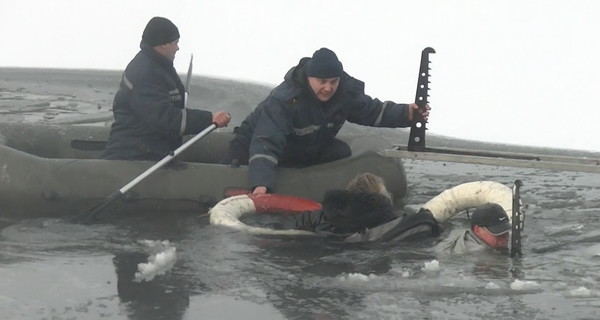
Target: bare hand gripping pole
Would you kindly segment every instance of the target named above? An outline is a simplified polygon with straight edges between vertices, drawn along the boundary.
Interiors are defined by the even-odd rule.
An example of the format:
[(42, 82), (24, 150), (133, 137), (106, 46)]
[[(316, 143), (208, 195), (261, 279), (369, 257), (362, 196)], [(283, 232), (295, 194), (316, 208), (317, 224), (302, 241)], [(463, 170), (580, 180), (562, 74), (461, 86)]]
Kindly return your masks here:
[[(422, 52), (417, 86), (415, 102), (418, 105), (420, 109), (424, 109), (428, 102), (429, 92), (429, 69), (429, 54), (436, 52), (432, 47), (427, 47)], [(410, 151), (425, 151), (425, 137), (426, 123), (419, 112), (413, 112), (413, 119), (411, 127), (408, 145), (407, 149)]]

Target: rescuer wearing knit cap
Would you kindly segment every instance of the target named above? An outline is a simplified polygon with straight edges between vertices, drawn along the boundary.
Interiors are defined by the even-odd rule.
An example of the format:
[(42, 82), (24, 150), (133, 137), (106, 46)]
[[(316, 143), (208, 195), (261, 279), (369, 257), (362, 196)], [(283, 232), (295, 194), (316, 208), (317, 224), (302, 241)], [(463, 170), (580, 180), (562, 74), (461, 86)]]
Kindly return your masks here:
[(279, 166), (290, 167), (304, 167), (332, 161), (351, 156), (351, 149), (347, 144), (335, 137), (346, 121), (362, 125), (376, 127), (410, 127), (414, 112), (420, 112), (426, 122), (430, 111), (428, 104), (424, 110), (420, 110), (416, 104), (400, 104), (389, 101), (382, 102), (365, 94), (363, 82), (352, 77), (345, 72), (342, 65), (335, 52), (327, 48), (320, 48), (310, 57), (305, 57), (287, 72), (282, 83), (274, 89), (234, 131), (236, 135), (229, 144), (229, 153), (224, 162), (235, 164), (248, 164), (250, 187), (257, 194), (276, 191), (276, 171)]
[(142, 34), (140, 50), (126, 68), (123, 74), (118, 91), (115, 96), (113, 103), (114, 120), (106, 147), (102, 155), (103, 159), (136, 160), (160, 160), (182, 145), (183, 135), (197, 134), (213, 123), (220, 127), (226, 126), (230, 120), (230, 114), (224, 111), (215, 112), (186, 108), (185, 94), (186, 90), (173, 65), (176, 53), (179, 49), (178, 43), (180, 36), (178, 28), (168, 19), (161, 17), (153, 17), (147, 24)]

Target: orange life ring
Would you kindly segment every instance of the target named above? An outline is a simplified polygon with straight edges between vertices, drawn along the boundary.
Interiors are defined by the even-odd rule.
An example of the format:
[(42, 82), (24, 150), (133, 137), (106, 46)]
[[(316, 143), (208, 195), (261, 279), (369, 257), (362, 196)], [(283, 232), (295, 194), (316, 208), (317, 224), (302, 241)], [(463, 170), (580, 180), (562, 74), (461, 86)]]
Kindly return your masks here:
[(211, 224), (224, 226), (254, 234), (283, 235), (315, 235), (314, 232), (293, 229), (289, 230), (276, 230), (268, 228), (249, 226), (239, 220), (243, 215), (274, 212), (285, 212), (293, 214), (298, 214), (305, 211), (321, 210), (321, 204), (311, 200), (303, 198), (286, 195), (274, 194), (261, 194), (257, 195), (250, 194), (230, 197), (222, 200), (209, 210)]

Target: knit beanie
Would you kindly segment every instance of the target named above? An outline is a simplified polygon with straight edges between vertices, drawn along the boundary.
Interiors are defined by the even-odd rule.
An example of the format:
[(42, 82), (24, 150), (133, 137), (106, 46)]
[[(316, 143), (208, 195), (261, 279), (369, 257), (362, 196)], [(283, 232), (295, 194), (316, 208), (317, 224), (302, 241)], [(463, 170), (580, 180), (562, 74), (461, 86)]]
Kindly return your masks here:
[(169, 43), (181, 38), (177, 27), (169, 20), (165, 18), (161, 17), (153, 17), (148, 23), (145, 28), (143, 32), (142, 38), (142, 42), (144, 42), (152, 47)]
[(331, 78), (340, 77), (343, 72), (343, 68), (342, 64), (338, 59), (335, 53), (331, 50), (327, 48), (322, 48), (316, 51), (315, 51), (311, 59), (307, 63), (306, 68), (306, 72), (307, 76), (311, 77), (322, 78)]

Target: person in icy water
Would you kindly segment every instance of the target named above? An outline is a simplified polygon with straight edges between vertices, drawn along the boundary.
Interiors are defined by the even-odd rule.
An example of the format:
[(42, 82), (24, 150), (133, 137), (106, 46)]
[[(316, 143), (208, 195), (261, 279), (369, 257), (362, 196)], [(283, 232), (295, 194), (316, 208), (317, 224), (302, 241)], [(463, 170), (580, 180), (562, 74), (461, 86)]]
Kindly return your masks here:
[(461, 254), (476, 251), (488, 248), (503, 250), (508, 249), (509, 236), (512, 229), (507, 213), (501, 206), (495, 203), (488, 203), (476, 208), (470, 216), (471, 227), (452, 230), (447, 238), (443, 240), (435, 246), (436, 253)]
[(359, 175), (349, 182), (345, 190), (331, 190), (325, 193), (321, 210), (305, 212), (295, 217), (295, 228), (297, 229), (348, 237), (346, 240), (352, 242), (382, 240), (388, 240), (401, 237), (402, 239), (419, 234), (430, 236), (437, 235), (438, 231), (437, 223), (431, 213), (407, 214), (398, 215), (393, 206), (391, 196), (385, 185), (384, 181), (381, 177), (368, 173)]
[(183, 135), (197, 134), (213, 123), (220, 127), (226, 126), (230, 120), (230, 114), (224, 111), (215, 112), (186, 108), (184, 87), (173, 65), (176, 53), (179, 49), (178, 43), (180, 36), (178, 28), (168, 19), (161, 17), (153, 17), (147, 24), (143, 32), (140, 45), (141, 49), (125, 69), (117, 92), (113, 102), (113, 112), (115, 120), (112, 125), (106, 148), (101, 157), (105, 159), (134, 160), (159, 160), (182, 145)]
[[(295, 218), (295, 228), (320, 233), (326, 233), (344, 236), (346, 242), (375, 242), (402, 241), (429, 238), (434, 238), (440, 235), (441, 228), (429, 210), (423, 209), (416, 213), (408, 213), (400, 214), (394, 210), (390, 195), (386, 188), (382, 178), (369, 173), (356, 176), (347, 186), (346, 190), (334, 190), (326, 192), (321, 210), (305, 212)], [(470, 217), (471, 227), (467, 229), (458, 229), (452, 230), (449, 236), (435, 245), (434, 250), (439, 253), (464, 253), (486, 248), (507, 249), (511, 225), (505, 211), (499, 204), (489, 203), (476, 208)]]
[(276, 173), (278, 166), (287, 167), (304, 167), (332, 161), (351, 156), (350, 146), (335, 137), (346, 121), (366, 126), (395, 128), (400, 127), (410, 127), (416, 113), (420, 113), (426, 122), (431, 108), (427, 104), (423, 110), (415, 104), (400, 104), (389, 101), (383, 102), (364, 93), (365, 84), (347, 74), (337, 56), (333, 51), (327, 48), (320, 48), (310, 57), (305, 57), (287, 72), (282, 83), (273, 90), (240, 125), (234, 129), (235, 137), (230, 141), (228, 154), (222, 163), (248, 165), (250, 186), (254, 194), (261, 194), (276, 191)]
[(385, 186), (382, 178), (372, 174), (367, 173), (358, 176), (348, 183), (346, 189), (326, 191), (322, 204), (322, 209), (303, 213), (295, 218), (295, 228), (317, 232), (328, 232), (336, 234), (350, 234), (361, 231), (366, 228), (371, 228), (397, 218), (395, 214), (390, 195)]

